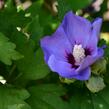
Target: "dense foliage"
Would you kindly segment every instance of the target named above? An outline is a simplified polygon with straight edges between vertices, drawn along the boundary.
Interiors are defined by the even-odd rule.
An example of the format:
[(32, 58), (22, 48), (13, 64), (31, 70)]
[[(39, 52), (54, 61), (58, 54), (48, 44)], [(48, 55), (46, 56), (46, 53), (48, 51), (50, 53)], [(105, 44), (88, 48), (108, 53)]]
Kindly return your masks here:
[[(27, 0), (20, 0), (22, 1), (19, 5), (13, 0), (4, 0), (4, 6), (0, 10), (0, 109), (108, 109), (109, 105), (109, 77), (108, 79), (109, 74), (108, 70), (109, 62), (109, 47), (108, 43), (109, 31), (109, 21), (103, 20), (103, 23), (101, 33), (102, 38), (99, 43), (99, 46), (106, 45), (104, 60), (101, 61), (92, 66), (92, 70), (96, 75), (100, 75), (104, 79), (105, 87), (104, 89), (97, 93), (93, 93), (92, 94), (93, 90), (89, 91), (90, 88), (86, 88), (85, 84), (89, 85), (82, 81), (77, 81), (73, 82), (64, 78), (60, 78), (56, 73), (52, 72), (49, 68), (45, 63), (43, 53), (40, 47), (40, 39), (46, 35), (51, 35), (56, 29), (62, 20), (65, 13), (71, 10), (77, 14), (88, 18), (86, 19), (92, 20), (98, 17), (102, 17), (107, 10), (107, 1), (109, 0), (105, 0), (101, 5), (101, 9), (97, 12), (88, 5), (92, 4), (93, 0), (57, 0), (58, 5), (55, 10), (52, 6), (55, 0), (32, 0), (29, 7), (27, 8), (24, 7), (23, 4)], [(96, 86), (93, 87), (95, 91), (97, 86)], [(107, 63), (106, 69), (104, 68), (106, 63)], [(96, 79), (94, 82), (97, 83)]]

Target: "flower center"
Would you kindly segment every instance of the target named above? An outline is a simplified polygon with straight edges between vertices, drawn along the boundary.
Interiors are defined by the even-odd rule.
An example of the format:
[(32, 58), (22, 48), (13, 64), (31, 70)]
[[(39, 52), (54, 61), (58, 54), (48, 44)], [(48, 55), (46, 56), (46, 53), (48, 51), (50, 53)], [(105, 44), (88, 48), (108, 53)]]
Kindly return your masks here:
[(83, 45), (75, 45), (73, 49), (73, 53), (72, 53), (75, 60), (75, 65), (80, 65), (81, 61), (85, 58), (85, 49), (81, 46)]

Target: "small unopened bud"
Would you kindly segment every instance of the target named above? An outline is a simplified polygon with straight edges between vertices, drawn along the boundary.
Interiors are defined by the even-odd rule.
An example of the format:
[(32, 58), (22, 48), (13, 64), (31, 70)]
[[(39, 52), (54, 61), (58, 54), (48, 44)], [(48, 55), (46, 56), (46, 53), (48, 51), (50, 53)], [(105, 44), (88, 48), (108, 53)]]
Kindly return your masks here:
[(91, 66), (91, 72), (96, 75), (100, 75), (105, 73), (106, 69), (106, 65), (107, 63), (105, 59), (103, 58), (102, 58), (98, 60)]
[(99, 77), (100, 76), (94, 77), (94, 76), (90, 78), (86, 83), (87, 88), (92, 92), (95, 93), (100, 91), (104, 89), (105, 88), (105, 84), (104, 83), (103, 78)]

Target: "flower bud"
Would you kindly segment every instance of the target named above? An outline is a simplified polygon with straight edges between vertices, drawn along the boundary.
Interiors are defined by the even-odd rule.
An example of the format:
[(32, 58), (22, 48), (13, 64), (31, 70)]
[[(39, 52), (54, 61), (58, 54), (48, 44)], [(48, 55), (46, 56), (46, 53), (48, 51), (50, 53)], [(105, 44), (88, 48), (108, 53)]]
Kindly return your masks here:
[(98, 60), (91, 66), (91, 72), (96, 75), (100, 75), (105, 73), (106, 69), (106, 63), (107, 63), (105, 59), (103, 58), (102, 58)]
[(87, 88), (92, 92), (95, 93), (100, 91), (105, 88), (105, 84), (104, 83), (103, 78), (102, 78), (98, 76), (96, 77), (92, 76), (86, 83)]

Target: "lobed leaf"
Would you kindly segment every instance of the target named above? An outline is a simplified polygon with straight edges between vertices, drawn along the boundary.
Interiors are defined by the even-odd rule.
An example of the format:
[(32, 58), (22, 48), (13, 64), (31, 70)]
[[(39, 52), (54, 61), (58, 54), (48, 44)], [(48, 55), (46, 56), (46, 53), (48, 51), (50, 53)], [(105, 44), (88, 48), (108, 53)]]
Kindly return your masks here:
[(11, 87), (4, 86), (0, 86), (0, 109), (31, 109), (31, 108), (24, 100), (28, 98), (30, 96), (28, 92), (26, 91), (28, 90), (22, 89), (18, 89)]
[(23, 57), (20, 53), (15, 50), (16, 46), (14, 43), (8, 41), (10, 40), (1, 33), (0, 34), (0, 61), (1, 61), (6, 64), (9, 65), (13, 64), (12, 63), (12, 60), (18, 60), (22, 58)]
[(27, 101), (32, 108), (33, 109), (70, 109), (70, 108), (66, 102), (62, 100), (60, 96), (63, 95), (64, 89), (61, 87), (57, 85), (53, 84), (42, 84), (44, 85), (40, 85), (36, 87), (34, 86), (29, 88), (29, 93), (30, 91), (31, 96)]

